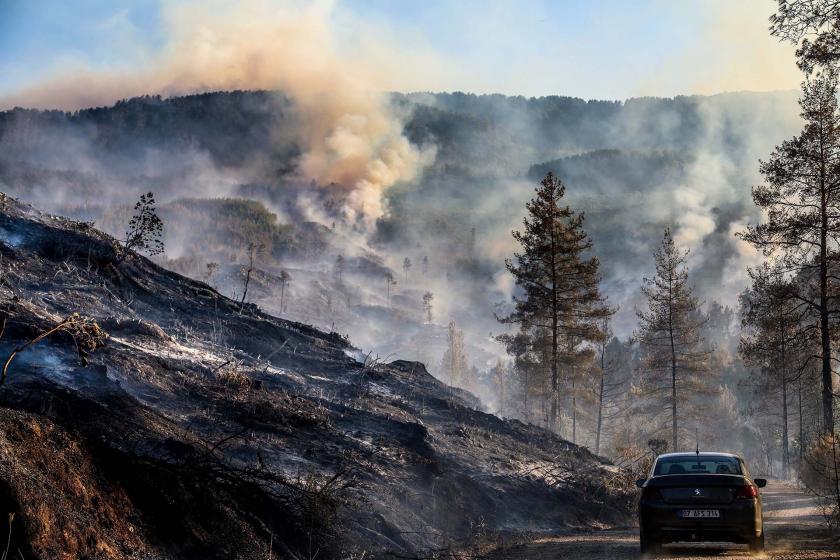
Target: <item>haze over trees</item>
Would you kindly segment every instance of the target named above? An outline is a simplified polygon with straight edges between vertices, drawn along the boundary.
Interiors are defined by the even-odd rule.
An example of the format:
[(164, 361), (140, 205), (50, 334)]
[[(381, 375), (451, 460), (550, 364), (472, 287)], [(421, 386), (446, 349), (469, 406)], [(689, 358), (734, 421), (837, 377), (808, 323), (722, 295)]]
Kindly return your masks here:
[(819, 339), (820, 348), (806, 358), (819, 360), (821, 375), (823, 433), (834, 433), (834, 392), (831, 324), (837, 321), (836, 300), (837, 280), (833, 270), (838, 250), (837, 238), (840, 233), (840, 116), (837, 99), (837, 74), (833, 69), (825, 72), (805, 81), (800, 102), (805, 126), (799, 135), (782, 143), (760, 167), (766, 183), (753, 189), (753, 197), (756, 204), (765, 211), (767, 221), (749, 227), (742, 237), (761, 251), (765, 257), (777, 260), (786, 272), (796, 275), (799, 279), (787, 297), (796, 301), (795, 310), (807, 309), (810, 313), (800, 317), (808, 334)]
[(665, 229), (661, 246), (654, 252), (655, 276), (643, 280), (642, 291), (646, 299), (647, 310), (638, 310), (639, 328), (637, 335), (643, 356), (640, 366), (643, 371), (643, 396), (651, 413), (658, 416), (663, 413), (668, 418), (671, 449), (679, 451), (681, 435), (686, 442), (689, 428), (697, 429), (703, 417), (696, 409), (710, 392), (708, 359), (710, 354), (704, 349), (700, 331), (704, 321), (699, 301), (693, 294), (689, 281), (686, 260), (688, 252), (677, 247), (669, 229)]
[[(808, 332), (802, 329), (803, 317), (809, 310), (794, 297), (795, 285), (785, 278), (784, 270), (778, 265), (772, 268), (766, 265), (749, 272), (754, 284), (741, 295), (742, 332), (739, 351), (746, 365), (753, 369), (749, 381), (759, 398), (760, 412), (778, 417), (781, 424), (781, 445), (782, 477), (789, 478), (791, 470), (791, 415), (790, 411), (797, 382), (805, 376), (801, 366), (805, 361), (800, 357), (809, 350)], [(801, 449), (803, 435), (801, 430), (799, 440)], [(798, 400), (801, 407), (801, 393)], [(799, 423), (802, 428), (801, 417)]]
[(604, 326), (605, 337), (597, 346), (597, 374), (595, 436), (594, 451), (596, 455), (600, 455), (602, 448), (602, 438), (606, 426), (614, 419), (621, 416), (624, 408), (628, 405), (625, 390), (625, 379), (622, 379), (620, 368), (622, 364), (629, 361), (627, 356), (623, 355), (621, 341), (613, 337), (608, 325)]
[(835, 348), (838, 331), (838, 267), (840, 227), (840, 114), (837, 101), (838, 63), (840, 59), (840, 4), (832, 0), (779, 0), (776, 13), (771, 17), (770, 33), (797, 46), (797, 63), (805, 75), (799, 104), (804, 127), (798, 135), (776, 147), (769, 159), (760, 164), (765, 183), (753, 189), (754, 203), (764, 211), (765, 222), (749, 227), (742, 237), (762, 252), (765, 264), (751, 271), (753, 286), (742, 295), (744, 333), (740, 353), (753, 370), (750, 382), (758, 395), (765, 416), (781, 418), (781, 463), (786, 476), (792, 469), (789, 400), (793, 391), (798, 429), (794, 444), (798, 449), (797, 471), (800, 480), (821, 500), (828, 520), (835, 524), (840, 517), (840, 465), (836, 435)]

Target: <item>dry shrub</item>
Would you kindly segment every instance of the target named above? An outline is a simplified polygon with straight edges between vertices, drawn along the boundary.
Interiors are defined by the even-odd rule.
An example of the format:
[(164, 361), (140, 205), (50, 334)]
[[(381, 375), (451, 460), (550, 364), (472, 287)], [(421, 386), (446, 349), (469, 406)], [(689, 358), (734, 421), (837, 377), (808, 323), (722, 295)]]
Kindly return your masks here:
[[(20, 508), (15, 520), (23, 525), (32, 551), (37, 557), (53, 559), (99, 558), (116, 560), (133, 557), (133, 553), (143, 552), (144, 548), (130, 502), (122, 490), (109, 484), (97, 471), (79, 441), (48, 420), (31, 414), (0, 408), (0, 477), (9, 487), (11, 498), (8, 506)], [(27, 543), (18, 543), (21, 548)]]
[(801, 467), (800, 478), (807, 488), (818, 500), (820, 507), (827, 522), (833, 527), (840, 526), (840, 446), (835, 436), (823, 436), (808, 449)]
[(157, 324), (137, 318), (119, 317), (107, 317), (99, 323), (102, 328), (110, 333), (114, 333), (126, 336), (143, 336), (167, 342), (173, 341)]
[(331, 476), (325, 477), (313, 471), (302, 473), (290, 486), (289, 502), (292, 510), (295, 513), (300, 532), (306, 537), (306, 555), (310, 558), (317, 556), (322, 543), (328, 542), (340, 532), (340, 510), (345, 509), (353, 509), (354, 503), (351, 490), (357, 486), (357, 480), (354, 474), (347, 470), (341, 469)]
[(615, 447), (613, 457), (614, 461), (618, 467), (612, 475), (606, 477), (604, 483), (615, 500), (617, 505), (627, 511), (636, 513), (638, 507), (639, 491), (635, 484), (636, 480), (647, 478), (656, 456), (667, 451), (667, 442), (663, 444), (662, 440), (652, 439), (647, 441), (647, 446), (640, 445), (638, 435), (628, 430), (618, 430), (614, 443)]
[[(105, 345), (108, 335), (92, 318), (82, 316), (76, 312), (13, 349), (4, 362), (0, 376), (0, 387), (6, 380), (10, 366), (15, 357), (26, 350), (53, 335), (58, 335), (62, 334), (69, 337), (73, 341), (82, 366), (87, 366), (89, 362), (89, 355)], [(1, 337), (6, 325), (6, 321), (4, 317), (0, 331)]]
[(320, 429), (327, 429), (331, 424), (330, 417), (326, 409), (307, 399), (279, 391), (271, 392), (252, 391), (247, 400), (242, 401), (234, 413), (237, 420), (245, 424), (262, 423), (267, 423), (275, 427), (283, 427), (297, 429), (308, 427), (316, 427)]
[(250, 377), (242, 372), (236, 367), (221, 368), (216, 374), (216, 378), (218, 382), (231, 392), (234, 397), (243, 396), (252, 390), (252, 382)]

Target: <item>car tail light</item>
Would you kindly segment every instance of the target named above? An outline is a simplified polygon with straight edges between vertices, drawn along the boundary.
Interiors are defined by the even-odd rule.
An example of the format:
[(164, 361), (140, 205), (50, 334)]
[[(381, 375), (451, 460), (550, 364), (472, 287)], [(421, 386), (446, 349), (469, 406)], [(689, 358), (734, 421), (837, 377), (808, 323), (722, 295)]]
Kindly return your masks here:
[(644, 487), (642, 490), (642, 499), (661, 500), (663, 499), (661, 492), (658, 488), (650, 487)]
[(748, 499), (755, 498), (759, 495), (755, 486), (751, 484), (747, 484), (737, 488), (735, 495), (736, 498), (743, 499)]

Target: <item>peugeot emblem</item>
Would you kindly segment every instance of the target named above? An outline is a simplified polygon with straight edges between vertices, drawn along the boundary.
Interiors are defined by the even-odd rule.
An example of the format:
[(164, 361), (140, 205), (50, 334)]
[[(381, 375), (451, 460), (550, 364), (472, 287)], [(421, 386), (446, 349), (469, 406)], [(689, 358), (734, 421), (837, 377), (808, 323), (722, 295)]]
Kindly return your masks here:
[(701, 490), (699, 489), (695, 489), (694, 492), (695, 496), (701, 496)]

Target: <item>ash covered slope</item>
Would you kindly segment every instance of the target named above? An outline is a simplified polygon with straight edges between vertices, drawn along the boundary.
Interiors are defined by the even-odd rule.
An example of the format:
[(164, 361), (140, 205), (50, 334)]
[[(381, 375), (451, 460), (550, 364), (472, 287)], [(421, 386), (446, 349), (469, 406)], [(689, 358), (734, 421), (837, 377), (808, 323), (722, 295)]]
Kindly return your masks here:
[(71, 339), (57, 335), (20, 354), (13, 362), (6, 385), (0, 391), (0, 505), (20, 512), (14, 523), (14, 541), (26, 557), (179, 558), (266, 558), (269, 546), (282, 557), (347, 557), (352, 551), (383, 558), (388, 550), (405, 555), (468, 541), (478, 531), (548, 530), (624, 522), (624, 512), (605, 484), (612, 471), (588, 452), (542, 430), (479, 412), (471, 396), (439, 383), (419, 363), (364, 364), (353, 357), (355, 351), (342, 339), (241, 306), (202, 284), (171, 273), (136, 255), (118, 263), (115, 241), (87, 225), (47, 215), (0, 194), (0, 304), (6, 326), (0, 345), (2, 356), (74, 312), (94, 318), (110, 335), (106, 346), (90, 356), (90, 366), (82, 368)]

